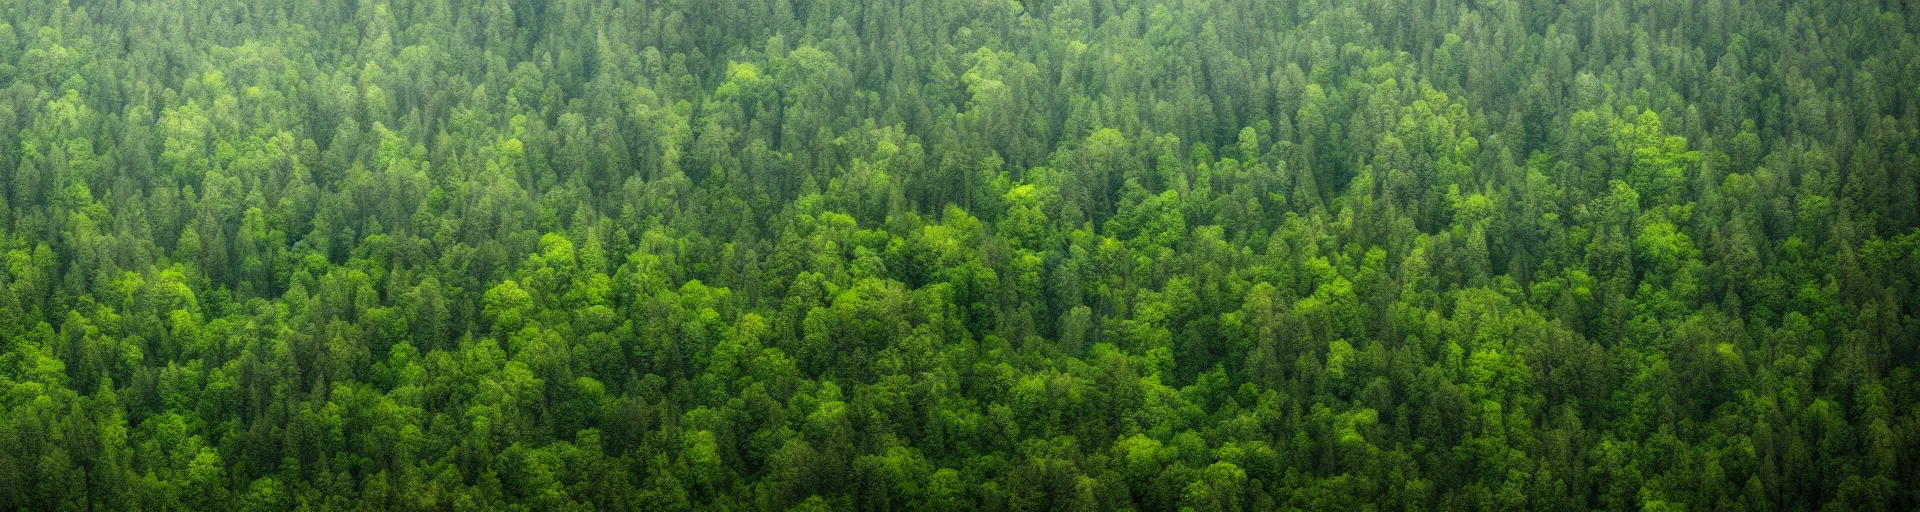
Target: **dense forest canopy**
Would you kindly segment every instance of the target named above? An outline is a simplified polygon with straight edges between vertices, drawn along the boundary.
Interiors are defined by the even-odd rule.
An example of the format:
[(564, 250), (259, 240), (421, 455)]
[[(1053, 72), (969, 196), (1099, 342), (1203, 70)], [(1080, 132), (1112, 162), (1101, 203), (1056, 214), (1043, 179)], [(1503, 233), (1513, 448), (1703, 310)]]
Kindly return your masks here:
[(0, 510), (1543, 510), (1913, 510), (1920, 498), (1920, 2), (1909, 0), (0, 0)]

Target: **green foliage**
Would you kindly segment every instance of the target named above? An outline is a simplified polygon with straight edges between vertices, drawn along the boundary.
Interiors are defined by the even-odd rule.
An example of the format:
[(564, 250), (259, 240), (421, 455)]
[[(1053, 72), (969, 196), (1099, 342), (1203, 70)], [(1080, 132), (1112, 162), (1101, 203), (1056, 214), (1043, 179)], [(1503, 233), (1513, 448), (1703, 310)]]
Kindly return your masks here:
[(1155, 0), (732, 2), (337, 0), (265, 2), (0, 2), (0, 510), (1813, 510), (1916, 510), (1920, 500), (1920, 19), (1910, 2), (1244, 2)]

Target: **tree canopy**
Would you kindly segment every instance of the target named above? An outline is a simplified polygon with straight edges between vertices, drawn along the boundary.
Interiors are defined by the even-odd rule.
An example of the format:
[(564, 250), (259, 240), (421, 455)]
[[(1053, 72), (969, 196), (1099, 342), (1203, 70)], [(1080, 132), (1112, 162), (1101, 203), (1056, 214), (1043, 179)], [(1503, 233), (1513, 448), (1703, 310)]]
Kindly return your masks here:
[(0, 510), (1911, 510), (1920, 507), (1920, 69), (1920, 2), (1844, 0), (913, 0), (114, 0), (0, 0)]

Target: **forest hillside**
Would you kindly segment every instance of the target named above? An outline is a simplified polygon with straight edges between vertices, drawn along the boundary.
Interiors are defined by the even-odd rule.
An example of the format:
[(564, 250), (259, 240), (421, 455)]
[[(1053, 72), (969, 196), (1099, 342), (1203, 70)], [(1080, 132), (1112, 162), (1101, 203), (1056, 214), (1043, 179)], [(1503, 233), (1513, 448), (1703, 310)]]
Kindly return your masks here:
[(1895, 0), (0, 0), (0, 510), (806, 510), (1913, 510), (1920, 506), (1920, 1)]

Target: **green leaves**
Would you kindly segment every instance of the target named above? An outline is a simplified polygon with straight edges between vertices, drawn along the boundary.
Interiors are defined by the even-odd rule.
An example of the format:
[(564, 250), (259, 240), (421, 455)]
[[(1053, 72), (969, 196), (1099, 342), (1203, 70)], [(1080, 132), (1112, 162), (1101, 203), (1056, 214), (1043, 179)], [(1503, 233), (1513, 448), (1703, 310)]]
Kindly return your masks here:
[(990, 1), (649, 2), (376, 0), (247, 4), (207, 0), (195, 4), (19, 2), (0, 13), (0, 510), (57, 510), (752, 510), (1913, 509), (1917, 503), (1914, 326), (1920, 270), (1914, 55), (1912, 10), (1833, 5), (1689, 3)]
[(483, 312), (491, 323), (495, 332), (505, 334), (512, 333), (524, 326), (534, 312), (534, 304), (532, 296), (513, 281), (506, 281), (487, 290), (483, 299)]

